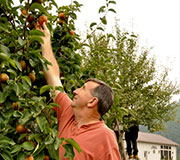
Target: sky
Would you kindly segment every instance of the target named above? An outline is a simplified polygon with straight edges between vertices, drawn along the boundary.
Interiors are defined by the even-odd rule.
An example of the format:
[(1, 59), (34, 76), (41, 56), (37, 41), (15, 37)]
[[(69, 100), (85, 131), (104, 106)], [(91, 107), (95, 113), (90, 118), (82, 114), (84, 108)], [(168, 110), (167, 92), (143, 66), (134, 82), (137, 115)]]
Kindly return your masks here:
[[(108, 14), (107, 17), (108, 24), (107, 25), (107, 32), (111, 32), (115, 24), (115, 18), (118, 19), (118, 23), (120, 27), (139, 35), (139, 46), (146, 46), (153, 49), (150, 52), (152, 56), (155, 56), (156, 60), (156, 64), (161, 73), (163, 66), (169, 69), (169, 74), (168, 78), (175, 84), (176, 82), (180, 85), (180, 0), (116, 0), (117, 4), (115, 5), (110, 5), (116, 10), (116, 14), (112, 13)], [(81, 9), (81, 13), (78, 14), (78, 19), (76, 23), (76, 27), (82, 32), (86, 31), (87, 26), (92, 22), (99, 22), (98, 15), (98, 11), (99, 7), (105, 4), (105, 0), (94, 0), (88, 1), (80, 0), (77, 2), (85, 4)], [(180, 95), (174, 96), (175, 100), (180, 100)]]
[[(155, 56), (156, 60), (156, 64), (161, 73), (163, 66), (169, 69), (169, 74), (168, 78), (175, 84), (177, 82), (180, 86), (180, 4), (179, 0), (116, 0), (117, 4), (115, 5), (110, 5), (116, 10), (116, 14), (112, 13), (108, 14), (107, 17), (108, 24), (107, 25), (107, 32), (112, 32), (113, 28), (115, 24), (115, 18), (118, 19), (118, 23), (120, 27), (139, 35), (139, 46), (146, 46), (153, 49), (150, 52), (152, 56)], [(91, 22), (99, 22), (98, 15), (98, 11), (99, 7), (105, 4), (105, 0), (93, 0), (89, 1), (79, 0), (78, 2), (85, 5), (81, 8), (81, 13), (78, 14), (78, 19), (76, 23), (76, 27), (83, 33)], [(174, 97), (175, 101), (180, 99), (180, 95)]]
[[(129, 31), (139, 35), (139, 43), (140, 47), (146, 46), (148, 48), (152, 48), (150, 54), (156, 58), (156, 64), (160, 73), (163, 67), (169, 68), (169, 80), (175, 84), (176, 82), (180, 85), (180, 0), (115, 0), (117, 5), (111, 4), (111, 5), (116, 11), (118, 13), (107, 13), (107, 22), (106, 31), (109, 33), (113, 31), (115, 23), (115, 18), (118, 19), (118, 24), (120, 25), (121, 29), (125, 29)], [(98, 10), (101, 6), (105, 4), (106, 0), (93, 0), (89, 1), (85, 0), (76, 0), (84, 5), (81, 8), (81, 12), (77, 14), (78, 18), (75, 23), (76, 28), (76, 32), (79, 32), (80, 34), (84, 33), (89, 25), (93, 22), (99, 23), (99, 17)], [(67, 5), (71, 4), (73, 0), (55, 0), (58, 6)], [(174, 97), (176, 100), (180, 99), (180, 95)]]

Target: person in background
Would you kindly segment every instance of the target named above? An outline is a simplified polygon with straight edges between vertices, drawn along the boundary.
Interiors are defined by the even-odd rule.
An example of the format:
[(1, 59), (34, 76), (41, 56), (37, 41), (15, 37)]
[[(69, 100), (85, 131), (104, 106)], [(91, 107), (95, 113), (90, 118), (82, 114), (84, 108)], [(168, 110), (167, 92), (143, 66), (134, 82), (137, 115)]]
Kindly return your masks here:
[(139, 129), (140, 128), (136, 125), (131, 126), (126, 132), (125, 130), (125, 138), (127, 147), (127, 151), (129, 158), (130, 159), (134, 159), (132, 158), (137, 159), (138, 159), (138, 154), (137, 141)]
[[(101, 118), (112, 106), (114, 97), (112, 89), (105, 83), (97, 79), (92, 78), (87, 80), (85, 84), (80, 88), (77, 89), (73, 92), (75, 97), (71, 100), (66, 93), (55, 90), (55, 94), (56, 96), (54, 101), (61, 106), (54, 108), (57, 114), (59, 135), (59, 138), (73, 138), (79, 145), (82, 151), (80, 154), (74, 149), (75, 155), (74, 160), (122, 160), (119, 152), (119, 148), (117, 143), (117, 139), (115, 133), (111, 129), (106, 126), (104, 122)], [(44, 75), (47, 83), (55, 88), (57, 86), (62, 86), (60, 78), (60, 70), (57, 62), (53, 54), (51, 44), (50, 33), (45, 23), (41, 26), (37, 23), (36, 28), (44, 33), (45, 37), (41, 37), (45, 43), (41, 44), (43, 57), (47, 59), (53, 65), (48, 65), (48, 71), (44, 71)], [(59, 148), (59, 156), (61, 160), (67, 159), (64, 158), (65, 150), (61, 145)]]

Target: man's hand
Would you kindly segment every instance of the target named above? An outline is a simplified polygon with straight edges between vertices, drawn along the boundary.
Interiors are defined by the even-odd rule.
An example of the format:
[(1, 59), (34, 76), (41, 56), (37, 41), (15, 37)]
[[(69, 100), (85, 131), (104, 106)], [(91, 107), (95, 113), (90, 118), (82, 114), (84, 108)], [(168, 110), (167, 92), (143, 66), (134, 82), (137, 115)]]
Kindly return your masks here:
[(45, 36), (40, 37), (43, 39), (44, 43), (40, 45), (42, 45), (42, 47), (43, 47), (47, 45), (50, 45), (51, 43), (50, 33), (49, 30), (46, 25), (44, 21), (43, 26), (41, 26), (37, 21), (36, 25), (36, 29), (39, 30), (44, 33)]

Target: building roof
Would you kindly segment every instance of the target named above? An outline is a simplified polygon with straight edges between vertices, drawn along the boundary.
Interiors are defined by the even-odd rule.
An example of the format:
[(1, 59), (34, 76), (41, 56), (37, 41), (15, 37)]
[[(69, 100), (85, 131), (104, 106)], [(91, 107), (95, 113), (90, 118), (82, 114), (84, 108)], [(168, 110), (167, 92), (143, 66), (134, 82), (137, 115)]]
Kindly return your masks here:
[(141, 132), (139, 132), (138, 135), (138, 140), (137, 140), (138, 142), (151, 143), (157, 144), (168, 145), (174, 146), (178, 146), (180, 145), (160, 135), (156, 134)]

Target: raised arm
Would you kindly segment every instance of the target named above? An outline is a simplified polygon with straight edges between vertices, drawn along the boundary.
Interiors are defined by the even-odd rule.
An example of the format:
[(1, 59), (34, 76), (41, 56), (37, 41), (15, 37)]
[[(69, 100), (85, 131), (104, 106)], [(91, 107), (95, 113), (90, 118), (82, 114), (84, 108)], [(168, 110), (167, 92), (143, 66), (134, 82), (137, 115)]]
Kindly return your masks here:
[[(44, 71), (45, 78), (47, 82), (47, 84), (51, 85), (55, 88), (57, 86), (62, 86), (62, 84), (60, 78), (60, 71), (59, 66), (56, 60), (52, 50), (51, 42), (50, 33), (45, 23), (43, 23), (43, 27), (42, 27), (38, 24), (37, 23), (36, 29), (37, 29), (43, 32), (45, 36), (41, 38), (45, 41), (43, 42), (45, 43), (41, 44), (42, 49), (42, 53), (43, 57), (47, 59), (52, 65), (48, 65), (48, 71)], [(55, 90), (55, 93), (56, 95), (60, 92), (57, 90)]]

